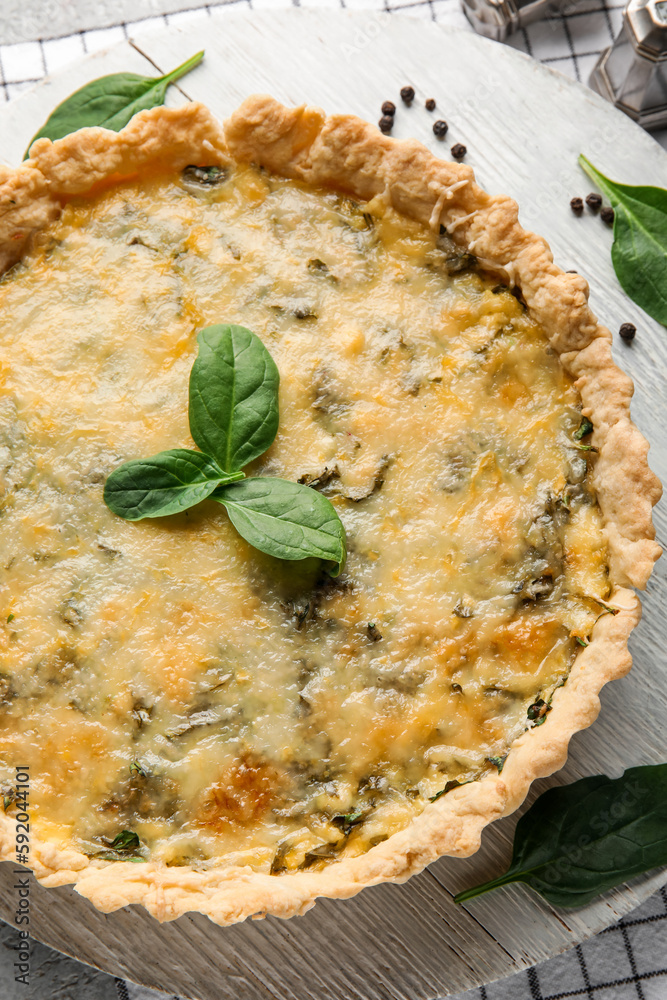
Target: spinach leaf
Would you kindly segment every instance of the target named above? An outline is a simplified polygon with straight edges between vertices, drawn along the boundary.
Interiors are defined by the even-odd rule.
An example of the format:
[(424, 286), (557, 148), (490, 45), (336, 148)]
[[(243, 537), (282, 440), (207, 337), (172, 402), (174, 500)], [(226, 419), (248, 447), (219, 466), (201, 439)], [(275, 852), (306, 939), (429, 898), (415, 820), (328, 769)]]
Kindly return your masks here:
[(508, 755), (506, 752), (505, 754), (490, 756), (486, 758), (486, 761), (496, 767), (499, 774), (501, 773), (507, 760)]
[(145, 863), (147, 859), (137, 852), (141, 850), (142, 845), (138, 836), (135, 832), (128, 830), (124, 830), (117, 834), (109, 844), (108, 850), (99, 852), (89, 856), (96, 858), (94, 859), (113, 861), (123, 861), (137, 863)]
[(592, 422), (586, 417), (582, 417), (582, 420), (578, 429), (574, 433), (574, 440), (580, 441), (585, 437), (592, 433), (594, 429)]
[(667, 764), (630, 768), (618, 780), (599, 775), (585, 778), (570, 785), (547, 790), (520, 819), (516, 828), (512, 861), (509, 869), (503, 876), (460, 893), (455, 898), (455, 902), (462, 903), (494, 888), (514, 882), (524, 882), (555, 906), (576, 907), (586, 905), (603, 892), (642, 873), (667, 864)]
[(455, 788), (459, 787), (463, 784), (466, 784), (470, 782), (461, 782), (455, 779), (447, 781), (443, 789), (442, 789), (429, 798), (429, 802), (434, 802), (439, 800), (443, 796)]
[(32, 138), (23, 159), (28, 157), (31, 145), (37, 138), (46, 137), (52, 140), (61, 138), (83, 127), (99, 126), (119, 132), (137, 112), (160, 105), (164, 102), (167, 87), (186, 74), (202, 61), (204, 54), (202, 50), (167, 75), (154, 78), (130, 73), (121, 73), (105, 76), (92, 81), (81, 88), (56, 107), (45, 123)]
[(140, 840), (138, 836), (135, 832), (127, 830), (123, 830), (115, 837), (109, 846), (113, 850), (120, 852), (125, 852), (135, 850), (140, 847)]
[(216, 325), (203, 329), (198, 336), (199, 353), (191, 371), (189, 419), (192, 437), (200, 449), (213, 456), (225, 472), (235, 472), (265, 452), (274, 440), (279, 423), (278, 402), (279, 373), (275, 363), (259, 338), (244, 327), (233, 325)]
[(667, 189), (649, 186), (633, 186), (616, 183), (599, 172), (582, 154), (578, 163), (609, 199), (614, 209), (614, 240), (611, 253), (614, 269), (624, 291), (651, 316), (663, 325), (667, 325)]
[(147, 517), (158, 517), (179, 513), (209, 496), (223, 482), (244, 478), (241, 472), (231, 477), (222, 471), (212, 459), (198, 452), (185, 449), (174, 449), (162, 452), (150, 458), (130, 461), (123, 464), (108, 477), (104, 491), (104, 501), (112, 512), (128, 520), (137, 520)]
[(294, 560), (315, 557), (332, 562), (331, 576), (340, 573), (346, 554), (344, 529), (335, 509), (327, 498), (306, 486), (273, 477), (247, 479), (242, 482), (217, 488), (211, 497), (224, 505), (235, 528), (254, 548), (281, 559)]

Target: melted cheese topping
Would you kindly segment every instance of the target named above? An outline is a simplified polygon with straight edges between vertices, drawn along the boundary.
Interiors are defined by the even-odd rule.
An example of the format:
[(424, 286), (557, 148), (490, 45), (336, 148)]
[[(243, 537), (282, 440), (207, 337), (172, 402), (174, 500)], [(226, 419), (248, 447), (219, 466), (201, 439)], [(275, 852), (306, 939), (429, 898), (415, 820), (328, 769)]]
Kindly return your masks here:
[[(2, 471), (0, 630), (3, 778), (10, 782), (15, 765), (30, 765), (32, 821), (40, 836), (99, 857), (126, 857), (109, 846), (123, 829), (137, 833), (133, 855), (204, 866), (242, 862), (276, 874), (364, 851), (404, 826), (438, 794), (500, 766), (511, 742), (529, 726), (539, 724), (609, 592), (600, 513), (587, 482), (587, 458), (574, 437), (581, 420), (579, 399), (542, 332), (510, 290), (476, 270), (474, 259), (407, 219), (245, 167), (219, 173), (189, 169), (182, 176), (146, 178), (67, 205), (60, 220), (0, 283), (0, 467)], [(243, 324), (261, 336), (281, 371), (281, 423), (274, 446), (246, 472), (302, 481), (330, 496), (348, 531), (349, 559), (343, 575), (331, 582), (316, 560), (288, 564), (259, 553), (238, 537), (220, 506), (209, 500), (180, 516), (130, 524), (111, 514), (101, 499), (105, 477), (122, 462), (173, 447), (192, 447), (187, 420), (188, 379), (199, 329), (219, 321)]]

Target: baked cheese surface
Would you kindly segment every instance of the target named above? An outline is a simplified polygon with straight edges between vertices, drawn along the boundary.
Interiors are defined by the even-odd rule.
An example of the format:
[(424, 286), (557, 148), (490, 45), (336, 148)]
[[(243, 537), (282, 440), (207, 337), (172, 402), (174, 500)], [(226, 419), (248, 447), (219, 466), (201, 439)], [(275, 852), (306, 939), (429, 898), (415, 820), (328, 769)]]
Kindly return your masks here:
[[(588, 477), (589, 450), (576, 389), (519, 299), (448, 240), (375, 204), (364, 205), (247, 167), (144, 178), (69, 204), (27, 257), (0, 281), (0, 714), (0, 783), (11, 784), (15, 766), (30, 765), (32, 827), (41, 838), (105, 859), (129, 855), (110, 846), (122, 831), (133, 831), (132, 855), (178, 865), (244, 864), (274, 875), (361, 853), (408, 824), (435, 797), (500, 767), (511, 744), (528, 727), (540, 724), (610, 593), (601, 518)], [(121, 462), (192, 444), (187, 421), (188, 381), (200, 328), (225, 321), (249, 327), (264, 341), (280, 370), (280, 427), (273, 447), (244, 471), (303, 482), (329, 496), (347, 529), (348, 562), (334, 581), (317, 560), (285, 563), (258, 552), (237, 535), (221, 506), (209, 500), (181, 515), (132, 523), (113, 516), (101, 499), (106, 478)]]

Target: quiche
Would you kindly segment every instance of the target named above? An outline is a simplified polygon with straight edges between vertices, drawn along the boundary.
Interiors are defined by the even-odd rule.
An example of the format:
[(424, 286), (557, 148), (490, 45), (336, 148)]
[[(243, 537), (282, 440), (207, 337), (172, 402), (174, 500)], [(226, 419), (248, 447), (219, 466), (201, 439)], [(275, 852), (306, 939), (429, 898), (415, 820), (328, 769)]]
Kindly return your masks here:
[[(29, 161), (0, 175), (0, 291), (1, 621), (0, 846), (2, 858), (16, 859), (15, 769), (30, 772), (30, 866), (46, 887), (70, 883), (104, 912), (137, 902), (163, 921), (197, 909), (221, 925), (268, 914), (302, 914), (319, 896), (348, 897), (367, 885), (406, 878), (440, 856), (474, 853), (486, 824), (517, 809), (533, 780), (562, 766), (571, 735), (595, 720), (601, 687), (630, 668), (627, 638), (641, 615), (637, 596), (659, 554), (650, 517), (661, 488), (647, 465), (647, 443), (630, 421), (631, 380), (612, 363), (610, 335), (589, 312), (585, 279), (558, 269), (544, 240), (520, 228), (516, 203), (481, 191), (469, 166), (440, 160), (415, 141), (394, 141), (355, 117), (285, 107), (264, 96), (250, 98), (221, 126), (202, 104), (141, 112), (118, 134), (95, 128), (33, 144)], [(199, 331), (214, 323), (240, 323), (262, 338), (280, 372), (280, 423), (275, 443), (249, 470), (300, 482), (328, 497), (346, 528), (349, 557), (340, 575), (331, 578), (317, 559), (285, 562), (251, 548), (210, 499), (186, 513), (134, 523), (115, 517), (102, 501), (105, 480), (121, 463), (171, 446), (192, 447), (187, 421), (187, 387)]]

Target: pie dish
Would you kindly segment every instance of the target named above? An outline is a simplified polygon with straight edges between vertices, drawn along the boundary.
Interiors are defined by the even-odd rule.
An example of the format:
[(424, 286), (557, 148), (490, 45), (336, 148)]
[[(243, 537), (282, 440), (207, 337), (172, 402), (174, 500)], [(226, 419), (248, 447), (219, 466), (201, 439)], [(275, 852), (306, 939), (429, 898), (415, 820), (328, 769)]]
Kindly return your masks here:
[[(16, 857), (16, 816), (9, 792), (15, 767), (30, 767), (31, 867), (47, 887), (70, 883), (104, 912), (138, 902), (163, 921), (196, 909), (223, 925), (253, 916), (302, 914), (319, 896), (346, 897), (377, 882), (404, 880), (441, 855), (466, 856), (477, 850), (484, 826), (520, 806), (532, 781), (563, 766), (570, 737), (595, 720), (601, 686), (630, 669), (627, 640), (641, 613), (633, 587), (644, 588), (659, 553), (650, 516), (661, 487), (647, 465), (648, 444), (630, 421), (631, 382), (611, 361), (611, 337), (588, 310), (586, 280), (558, 269), (544, 240), (520, 228), (516, 203), (480, 190), (469, 167), (440, 160), (415, 141), (393, 141), (357, 118), (282, 106), (269, 97), (253, 97), (220, 126), (203, 105), (141, 112), (119, 133), (87, 128), (56, 142), (37, 140), (25, 165), (0, 175), (0, 309), (3, 350), (3, 580), (1, 777), (8, 806), (0, 818), (0, 858)], [(215, 322), (242, 323), (261, 336), (281, 371), (281, 422), (276, 442), (252, 471), (301, 481), (329, 495), (347, 528), (349, 557), (341, 577), (327, 582), (317, 565), (283, 564), (247, 547), (212, 505), (159, 521), (130, 524), (113, 517), (100, 500), (105, 479), (121, 462), (178, 443), (191, 447), (183, 402), (198, 329)]]

